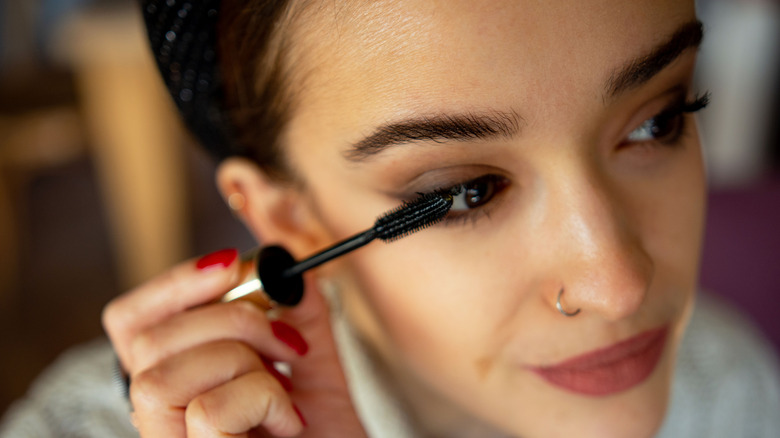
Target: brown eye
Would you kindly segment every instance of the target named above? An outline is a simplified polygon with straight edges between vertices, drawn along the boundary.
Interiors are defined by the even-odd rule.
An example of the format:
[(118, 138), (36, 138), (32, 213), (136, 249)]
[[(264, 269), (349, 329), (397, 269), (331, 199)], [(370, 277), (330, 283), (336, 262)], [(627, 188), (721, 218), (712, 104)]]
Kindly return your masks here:
[(460, 211), (478, 208), (491, 201), (494, 196), (507, 185), (505, 178), (495, 175), (486, 175), (476, 179), (463, 183), (461, 192), (453, 198), (453, 205), (450, 211)]

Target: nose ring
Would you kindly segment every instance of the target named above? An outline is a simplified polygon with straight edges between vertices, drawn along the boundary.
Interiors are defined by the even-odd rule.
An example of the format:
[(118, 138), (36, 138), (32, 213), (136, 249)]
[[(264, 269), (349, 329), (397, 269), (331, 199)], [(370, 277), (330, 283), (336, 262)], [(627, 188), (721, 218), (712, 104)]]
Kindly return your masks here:
[(570, 313), (563, 309), (563, 307), (561, 304), (561, 297), (565, 289), (561, 288), (558, 294), (556, 302), (556, 307), (559, 312), (563, 315), (567, 317), (571, 317), (575, 316), (579, 313), (581, 309), (578, 308), (576, 311)]

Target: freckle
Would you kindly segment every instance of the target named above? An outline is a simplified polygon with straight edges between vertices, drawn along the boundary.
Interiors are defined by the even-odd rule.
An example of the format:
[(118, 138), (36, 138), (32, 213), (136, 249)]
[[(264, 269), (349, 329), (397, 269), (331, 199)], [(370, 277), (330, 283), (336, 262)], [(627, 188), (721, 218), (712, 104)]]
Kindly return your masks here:
[(493, 363), (492, 359), (489, 357), (484, 357), (479, 359), (475, 363), (475, 367), (480, 380), (484, 380), (492, 367)]

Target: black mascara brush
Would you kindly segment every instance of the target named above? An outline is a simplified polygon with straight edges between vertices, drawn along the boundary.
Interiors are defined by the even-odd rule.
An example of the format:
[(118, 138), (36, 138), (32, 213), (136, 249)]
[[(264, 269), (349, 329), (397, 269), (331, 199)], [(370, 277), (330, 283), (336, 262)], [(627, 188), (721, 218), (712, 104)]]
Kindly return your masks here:
[(302, 273), (365, 245), (376, 239), (390, 242), (401, 238), (432, 225), (441, 220), (449, 211), (452, 205), (454, 192), (422, 193), (418, 198), (384, 214), (376, 220), (373, 227), (335, 244), (328, 248), (300, 262), (296, 262), (287, 250), (279, 246), (268, 246), (242, 256), (242, 283), (223, 296), (222, 301), (230, 301), (241, 298), (250, 300), (268, 309), (272, 308), (274, 303), (289, 306), (297, 305), (303, 295), (303, 284)]

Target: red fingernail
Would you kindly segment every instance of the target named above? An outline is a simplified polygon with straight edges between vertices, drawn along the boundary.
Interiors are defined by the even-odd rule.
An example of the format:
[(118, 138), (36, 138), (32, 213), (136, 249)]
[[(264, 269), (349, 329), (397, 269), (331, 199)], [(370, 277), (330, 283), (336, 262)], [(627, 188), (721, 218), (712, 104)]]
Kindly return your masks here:
[(287, 392), (292, 392), (293, 388), (291, 380), (286, 375), (282, 373), (274, 366), (272, 362), (264, 359), (263, 363), (268, 372), (278, 381)]
[(225, 268), (231, 265), (235, 261), (238, 256), (238, 253), (236, 249), (224, 249), (209, 254), (202, 257), (197, 261), (196, 266), (197, 270), (207, 270), (217, 268)]
[(308, 345), (298, 331), (286, 323), (279, 321), (270, 322), (272, 331), (275, 337), (287, 345), (295, 351), (301, 356), (305, 355), (308, 350)]
[(304, 427), (308, 426), (307, 425), (307, 423), (301, 412), (298, 407), (294, 404), (293, 403), (293, 408), (296, 413), (300, 419), (301, 422)]

